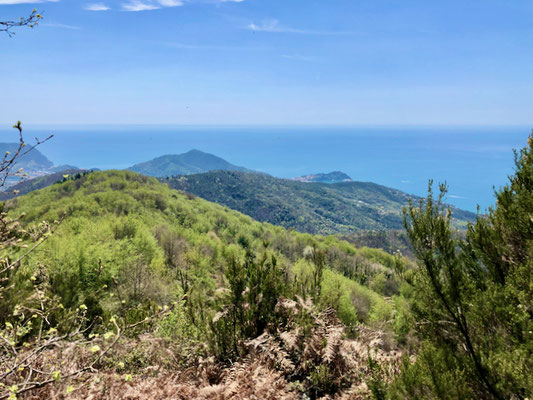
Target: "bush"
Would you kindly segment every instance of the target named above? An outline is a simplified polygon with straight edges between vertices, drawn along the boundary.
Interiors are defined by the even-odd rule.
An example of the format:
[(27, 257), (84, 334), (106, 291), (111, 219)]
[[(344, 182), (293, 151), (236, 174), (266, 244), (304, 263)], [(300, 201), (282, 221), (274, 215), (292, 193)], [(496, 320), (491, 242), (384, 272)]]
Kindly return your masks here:
[(420, 355), (414, 364), (406, 364), (395, 391), (399, 396), (417, 398), (426, 393), (428, 398), (471, 399), (517, 399), (530, 398), (533, 394), (533, 320), (532, 316), (533, 270), (533, 221), (530, 214), (533, 209), (533, 133), (529, 138), (527, 147), (515, 154), (516, 171), (507, 186), (497, 193), (497, 205), (484, 216), (479, 215), (475, 224), (470, 226), (465, 239), (450, 228), (451, 212), (441, 205), (447, 188), (441, 184), (441, 194), (435, 198), (430, 185), (427, 199), (416, 206), (411, 204), (405, 214), (406, 228), (420, 267), (412, 278), (412, 310), (417, 322), (415, 326), (419, 336), (424, 342)]
[(274, 326), (277, 318), (275, 308), (279, 298), (286, 290), (283, 271), (278, 267), (276, 258), (272, 255), (264, 254), (258, 261), (252, 253), (248, 251), (242, 263), (234, 258), (229, 259), (225, 275), (228, 283), (228, 291), (219, 305), (219, 311), (211, 323), (211, 327), (213, 334), (212, 347), (219, 358), (229, 360), (234, 359), (240, 355), (239, 347), (242, 339), (258, 337), (272, 322)]

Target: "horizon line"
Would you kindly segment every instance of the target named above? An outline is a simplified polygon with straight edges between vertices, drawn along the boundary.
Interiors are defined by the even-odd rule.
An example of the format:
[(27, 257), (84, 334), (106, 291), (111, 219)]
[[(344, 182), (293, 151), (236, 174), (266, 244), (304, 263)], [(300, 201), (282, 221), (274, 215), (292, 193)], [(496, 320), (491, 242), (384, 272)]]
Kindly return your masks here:
[[(325, 127), (348, 128), (449, 128), (474, 128), (478, 127), (489, 128), (523, 128), (527, 127), (533, 130), (533, 123), (499, 124), (466, 123), (462, 124), (442, 124), (436, 123), (432, 124), (424, 123), (417, 124), (413, 123), (408, 124), (402, 123), (389, 123), (385, 124), (373, 123), (327, 123), (323, 124), (269, 123), (244, 123), (240, 124), (232, 123), (198, 124), (184, 123), (82, 123), (26, 123), (22, 122), (23, 126), (35, 128), (36, 127), (51, 127), (55, 126), (60, 127), (125, 127), (197, 127), (214, 128), (221, 127), (225, 128), (232, 127), (238, 128), (263, 127), (287, 127), (318, 128)], [(8, 123), (0, 123), (0, 130), (4, 130), (12, 129), (13, 122)]]

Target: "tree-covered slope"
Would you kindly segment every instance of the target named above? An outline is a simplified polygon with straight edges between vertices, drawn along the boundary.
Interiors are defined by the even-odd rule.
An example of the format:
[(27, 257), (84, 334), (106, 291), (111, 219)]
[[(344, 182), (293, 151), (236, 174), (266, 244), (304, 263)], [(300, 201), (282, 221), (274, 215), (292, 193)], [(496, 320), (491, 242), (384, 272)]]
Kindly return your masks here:
[(246, 168), (234, 165), (219, 157), (197, 150), (192, 150), (186, 153), (178, 155), (165, 155), (146, 162), (135, 165), (127, 169), (149, 176), (162, 177), (177, 175), (184, 175), (207, 172), (217, 170), (226, 170), (252, 172)]
[[(225, 205), (248, 215), (259, 221), (263, 221), (304, 232), (324, 234), (345, 233), (368, 229), (377, 230), (403, 228), (402, 207), (406, 206), (409, 197), (415, 198), (400, 191), (372, 183), (358, 182), (347, 182), (331, 184), (298, 182), (264, 175), (227, 171), (216, 171), (207, 173), (166, 178), (161, 180), (174, 188), (194, 194), (210, 201)], [(474, 214), (454, 208), (454, 216), (457, 226), (475, 218)]]
[[(385, 359), (397, 360), (399, 353), (378, 348), (376, 337), (391, 337), (392, 332), (409, 332), (403, 309), (396, 271), (404, 270), (409, 261), (374, 249), (359, 249), (335, 237), (314, 236), (255, 221), (250, 217), (200, 198), (174, 190), (152, 178), (128, 171), (104, 171), (78, 176), (3, 203), (13, 219), (22, 215), (20, 235), (27, 238), (33, 250), (21, 245), (9, 251), (5, 260), (20, 257), (21, 261), (7, 278), (0, 302), (0, 325), (11, 332), (11, 326), (19, 327), (18, 311), (41, 306), (34, 300), (45, 297), (50, 307), (48, 320), (23, 320), (26, 335), (35, 326), (35, 337), (39, 338), (39, 324), (45, 325), (46, 338), (63, 335), (81, 323), (85, 336), (73, 344), (61, 342), (58, 346), (77, 346), (75, 353), (39, 353), (38, 370), (56, 384), (48, 386), (50, 390), (68, 391), (69, 380), (70, 362), (93, 365), (103, 372), (95, 375), (99, 382), (110, 374), (113, 387), (119, 382), (143, 382), (149, 375), (185, 379), (193, 372), (206, 377), (186, 383), (189, 395), (161, 394), (157, 398), (212, 398), (193, 395), (189, 390), (200, 384), (207, 390), (215, 383), (232, 377), (228, 362), (243, 361), (243, 370), (263, 375), (277, 373), (278, 369), (268, 358), (254, 358), (261, 364), (247, 365), (253, 346), (262, 354), (276, 357), (286, 365), (279, 391), (288, 390), (295, 395), (291, 398), (317, 397), (316, 393), (348, 391), (366, 381), (369, 369), (367, 361), (368, 346), (375, 347)], [(31, 226), (52, 223), (52, 232), (42, 241)], [(5, 387), (28, 387), (20, 375), (11, 375)], [(156, 343), (167, 349), (164, 361), (151, 350)], [(207, 358), (214, 375), (204, 375), (201, 360)], [(344, 341), (345, 332), (353, 337), (358, 332), (358, 341)], [(286, 348), (282, 341), (294, 336), (292, 347)], [(119, 325), (129, 332), (121, 337)], [(346, 352), (356, 348), (360, 350), (352, 356)], [(395, 340), (388, 340), (388, 349), (395, 345)], [(168, 349), (172, 349), (172, 360), (168, 362)], [(83, 376), (96, 371), (83, 369)], [(139, 336), (147, 330), (150, 336)], [(257, 345), (248, 344), (257, 338)], [(132, 346), (129, 352), (122, 346)], [(305, 344), (312, 343), (313, 351)]]
[[(220, 284), (229, 257), (242, 258), (247, 251), (259, 254), (266, 252), (275, 256), (280, 266), (292, 276), (295, 270), (305, 273), (309, 267), (309, 248), (324, 250), (328, 270), (323, 291), (332, 295), (331, 305), (340, 310), (340, 317), (346, 321), (383, 320), (392, 310), (382, 299), (383, 294), (391, 295), (390, 290), (380, 286), (382, 293), (377, 293), (360, 284), (370, 286), (375, 276), (381, 282), (392, 279), (391, 271), (398, 259), (379, 250), (365, 248), (359, 249), (334, 237), (324, 237), (288, 231), (281, 227), (255, 221), (248, 216), (194, 196), (186, 195), (170, 188), (154, 179), (128, 171), (107, 171), (90, 173), (8, 201), (7, 206), (14, 215), (25, 214), (23, 221), (27, 224), (64, 219), (52, 237), (27, 259), (31, 266), (44, 265), (57, 283), (56, 291), (70, 304), (90, 300), (91, 304), (97, 302), (99, 308), (121, 308), (114, 298), (103, 301), (92, 298), (92, 292), (105, 284), (123, 291), (123, 297), (129, 292), (131, 302), (144, 296), (153, 300), (170, 299), (179, 293), (178, 270), (185, 271), (191, 296), (200, 302), (206, 302), (204, 312), (213, 304), (214, 289)], [(136, 290), (129, 287), (134, 276), (142, 281)], [(361, 301), (366, 305), (364, 310), (354, 304)], [(346, 288), (346, 293), (338, 292), (340, 287)]]

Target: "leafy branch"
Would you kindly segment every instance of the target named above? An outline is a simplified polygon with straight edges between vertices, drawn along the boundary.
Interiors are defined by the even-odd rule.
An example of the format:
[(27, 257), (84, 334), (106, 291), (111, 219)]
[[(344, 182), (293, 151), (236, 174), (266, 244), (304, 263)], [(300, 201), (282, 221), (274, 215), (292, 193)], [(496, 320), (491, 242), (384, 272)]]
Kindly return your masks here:
[(32, 28), (38, 25), (38, 24), (43, 18), (42, 13), (38, 13), (35, 8), (28, 17), (22, 17), (17, 21), (0, 21), (0, 32), (5, 32), (11, 37), (16, 34), (11, 29), (26, 26)]

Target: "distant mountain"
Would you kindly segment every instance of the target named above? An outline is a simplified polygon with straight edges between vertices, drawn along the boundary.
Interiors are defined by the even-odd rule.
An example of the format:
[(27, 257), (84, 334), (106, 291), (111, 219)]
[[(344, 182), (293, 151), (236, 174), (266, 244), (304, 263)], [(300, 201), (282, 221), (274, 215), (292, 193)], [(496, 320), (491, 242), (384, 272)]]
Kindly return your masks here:
[(146, 162), (135, 165), (127, 169), (145, 175), (157, 177), (164, 177), (178, 175), (186, 175), (219, 170), (250, 172), (252, 171), (243, 167), (233, 165), (225, 160), (214, 155), (197, 150), (192, 150), (186, 153), (178, 155), (165, 155)]
[(309, 182), (330, 183), (351, 182), (352, 178), (343, 172), (339, 171), (334, 171), (329, 173), (324, 173), (312, 174), (295, 178), (294, 180), (302, 182)]
[[(221, 204), (250, 216), (256, 220), (295, 229), (303, 232), (324, 234), (349, 233), (365, 230), (403, 229), (402, 208), (407, 205), (408, 198), (418, 199), (398, 190), (367, 182), (348, 182), (328, 184), (322, 183), (308, 183), (276, 178), (266, 175), (238, 172), (216, 171), (207, 173), (159, 179), (174, 188), (194, 194), (207, 200)], [(454, 226), (460, 227), (475, 219), (475, 214), (453, 207)]]
[[(49, 160), (37, 149), (33, 149), (23, 156), (18, 159), (13, 170), (23, 168), (24, 172), (31, 174), (47, 170), (55, 165)], [(0, 154), (2, 158), (6, 152), (10, 152), (12, 156), (18, 148), (19, 144), (17, 143), (0, 143)]]
[[(170, 187), (187, 192), (246, 214), (259, 221), (294, 229), (303, 232), (323, 234), (346, 234), (359, 233), (363, 230), (392, 230), (403, 229), (402, 209), (407, 203), (408, 198), (420, 199), (397, 190), (367, 182), (345, 182), (328, 184), (324, 183), (306, 182), (275, 178), (265, 174), (218, 170), (200, 174), (183, 175), (160, 178), (160, 181), (167, 183)], [(52, 185), (65, 179), (64, 175), (74, 175), (88, 171), (75, 169), (26, 180), (0, 193), (0, 202)], [(453, 225), (460, 228), (466, 226), (466, 222), (475, 220), (475, 214), (452, 207)]]
[(74, 168), (73, 169), (69, 169), (29, 179), (26, 179), (11, 186), (4, 191), (0, 192), (0, 201), (5, 201), (15, 197), (21, 196), (36, 190), (42, 189), (62, 181), (71, 176), (77, 174), (82, 174), (89, 171), (81, 169)]

